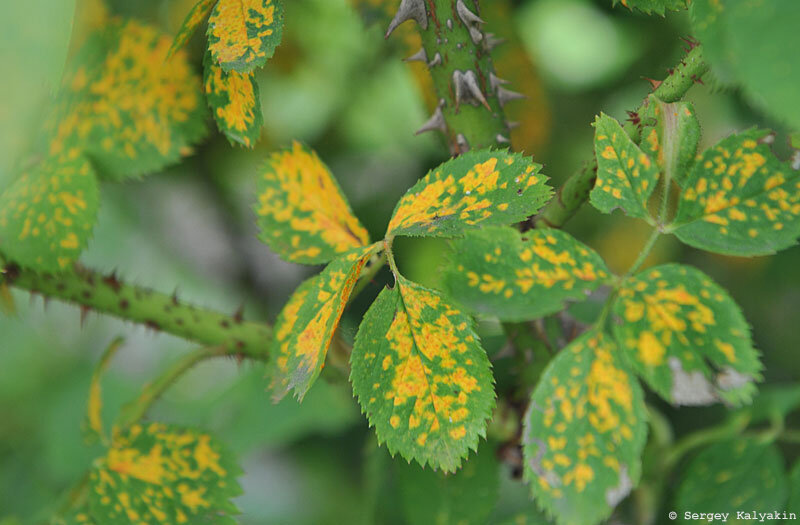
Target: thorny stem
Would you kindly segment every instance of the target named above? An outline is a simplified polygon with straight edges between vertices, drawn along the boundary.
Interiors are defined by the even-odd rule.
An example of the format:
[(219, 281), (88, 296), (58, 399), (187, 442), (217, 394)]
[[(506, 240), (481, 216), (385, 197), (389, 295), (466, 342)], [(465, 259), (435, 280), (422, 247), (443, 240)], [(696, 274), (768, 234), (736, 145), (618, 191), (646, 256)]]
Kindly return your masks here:
[[(580, 170), (569, 178), (560, 189), (558, 193), (534, 220), (535, 227), (562, 227), (577, 211), (588, 198), (596, 177), (597, 164), (594, 155)], [(709, 67), (703, 56), (703, 49), (701, 45), (695, 45), (686, 56), (654, 90), (654, 95), (665, 102), (670, 103), (680, 100), (694, 83), (699, 82), (704, 74), (708, 71)], [(638, 125), (629, 120), (622, 128), (638, 143), (640, 131)], [(644, 104), (636, 110), (637, 114), (643, 112)]]

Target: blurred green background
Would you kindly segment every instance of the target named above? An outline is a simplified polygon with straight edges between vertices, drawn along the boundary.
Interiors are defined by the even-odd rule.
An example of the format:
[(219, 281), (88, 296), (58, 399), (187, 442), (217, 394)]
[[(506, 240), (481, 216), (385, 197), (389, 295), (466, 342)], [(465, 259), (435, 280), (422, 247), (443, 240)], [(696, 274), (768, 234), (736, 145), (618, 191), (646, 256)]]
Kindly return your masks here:
[[(287, 0), (284, 43), (259, 76), (265, 128), (255, 152), (234, 148), (216, 132), (181, 165), (125, 185), (104, 184), (100, 221), (82, 263), (106, 271), (116, 270), (124, 279), (169, 293), (176, 288), (185, 300), (231, 313), (244, 303), (247, 318), (272, 321), (295, 285), (316, 270), (285, 263), (257, 241), (253, 213), (255, 178), (267, 152), (295, 138), (309, 143), (332, 168), (355, 210), (375, 239), (381, 235), (397, 199), (428, 169), (444, 159), (447, 151), (437, 136), (413, 136), (427, 114), (413, 71), (400, 61), (405, 49), (399, 40), (384, 42), (381, 27), (367, 28), (348, 0)], [(262, 367), (229, 360), (205, 363), (186, 375), (154, 408), (152, 419), (203, 427), (219, 436), (237, 453), (246, 472), (241, 481), (246, 494), (237, 500), (244, 524), (415, 523), (419, 520), (404, 511), (386, 449), (375, 452), (373, 435), (352, 396), (348, 382), (333, 372), (325, 375), (300, 405), (288, 398), (276, 406), (269, 401)], [(159, 370), (192, 347), (187, 342), (91, 313), (82, 324), (79, 309), (17, 293), (18, 314), (0, 317), (0, 514), (31, 523), (80, 477), (99, 449), (83, 443), (81, 426), (93, 363), (116, 335), (127, 339), (103, 382), (108, 418)], [(690, 35), (686, 13), (647, 17), (611, 7), (610, 0), (531, 0), (512, 2), (513, 11), (497, 31), (518, 36), (521, 46), (508, 62), (525, 83), (514, 87), (532, 96), (522, 109), (523, 128), (514, 135), (515, 145), (535, 157), (556, 187), (592, 152), (592, 120), (601, 110), (621, 120), (651, 89), (643, 77), (660, 78), (682, 55), (680, 36)], [(44, 106), (58, 84), (65, 59), (95, 23), (102, 6), (98, 0), (33, 0), (23, 3), (5, 2), (0, 27), (0, 56), (6, 72), (0, 86), (0, 188), (11, 180), (37, 134)], [(799, 377), (800, 248), (771, 258), (741, 259), (704, 254), (666, 237), (657, 246), (649, 262), (677, 260), (698, 266), (730, 291), (753, 326), (755, 344), (764, 353), (766, 383), (791, 382)], [(787, 155), (786, 130), (754, 110), (737, 93), (703, 85), (689, 91), (703, 129), (702, 149), (734, 130), (757, 124), (777, 130), (776, 152)], [(614, 270), (626, 270), (649, 233), (645, 224), (616, 215), (602, 217), (587, 205), (566, 229), (599, 251)], [(398, 262), (409, 278), (435, 287), (446, 244), (438, 241), (397, 240)], [(110, 12), (141, 18), (173, 34), (194, 0), (108, 0)], [(502, 467), (501, 504), (493, 513), (494, 522), (532, 505), (523, 486)], [(682, 433), (724, 417), (723, 407), (673, 410), (653, 399)], [(388, 276), (383, 272), (345, 315), (345, 337), (353, 337), (361, 315)], [(203, 40), (198, 34), (189, 47), (199, 72)], [(786, 449), (788, 460), (798, 451)]]

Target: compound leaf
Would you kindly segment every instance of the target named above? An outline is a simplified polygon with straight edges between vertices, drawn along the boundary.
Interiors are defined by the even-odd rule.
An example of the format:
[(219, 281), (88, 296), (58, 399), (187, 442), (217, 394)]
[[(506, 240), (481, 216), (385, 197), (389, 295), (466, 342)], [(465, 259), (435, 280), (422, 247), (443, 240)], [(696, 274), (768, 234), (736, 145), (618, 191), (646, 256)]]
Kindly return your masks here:
[(701, 132), (692, 104), (685, 102), (666, 103), (651, 94), (646, 109), (640, 116), (644, 125), (640, 147), (651, 159), (655, 159), (666, 179), (673, 181), (682, 187), (692, 164), (694, 163)]
[(48, 157), (22, 175), (0, 195), (0, 251), (10, 259), (23, 266), (44, 272), (56, 272), (66, 270), (79, 256), (87, 244), (96, 221), (99, 204), (99, 189), (95, 174), (87, 160), (73, 149), (69, 152)]
[(644, 13), (649, 14), (654, 12), (664, 17), (666, 9), (676, 11), (686, 9), (687, 5), (687, 0), (613, 0), (613, 5), (621, 4), (631, 10), (636, 9)]
[(761, 365), (758, 353), (753, 347), (749, 327), (738, 306), (722, 288), (697, 269), (677, 264), (669, 264), (650, 269), (628, 279), (622, 285), (612, 310), (620, 321), (613, 326), (616, 339), (633, 369), (663, 398), (677, 405), (704, 405), (720, 400), (737, 405), (748, 402), (755, 392), (754, 380), (760, 378)]
[(49, 148), (52, 154), (60, 154), (74, 146), (83, 149), (103, 174), (115, 179), (136, 176), (160, 169), (191, 153), (191, 146), (206, 135), (206, 127), (200, 79), (194, 73), (185, 52), (179, 51), (167, 60), (170, 39), (156, 29), (132, 20), (114, 20), (88, 39), (63, 83)]
[(442, 295), (398, 276), (394, 289), (384, 289), (365, 315), (358, 332), (351, 357), (351, 378), (354, 392), (381, 442), (385, 441), (392, 456), (399, 451), (403, 458), (447, 472), (455, 471), (471, 448), (476, 449), (480, 436), (485, 436), (487, 422), (495, 403), (491, 365), (474, 331), (472, 319), (457, 309)]
[(237, 143), (247, 147), (252, 148), (260, 137), (263, 120), (258, 86), (253, 73), (241, 73), (234, 71), (226, 72), (212, 61), (210, 52), (207, 52), (204, 59), (204, 88), (207, 100), (220, 131), (228, 138), (231, 143)]
[(681, 196), (673, 230), (677, 237), (690, 246), (718, 253), (746, 256), (770, 254), (793, 245), (800, 234), (800, 173), (776, 158), (762, 140), (768, 135), (767, 131), (752, 129), (726, 138), (704, 152), (694, 165), (685, 184), (686, 189)]
[(551, 196), (552, 189), (545, 184), (547, 178), (539, 173), (541, 166), (532, 162), (530, 158), (514, 153), (486, 149), (467, 153), (444, 163), (430, 172), (413, 186), (397, 204), (387, 231), (387, 236), (401, 235), (424, 236), (458, 236), (471, 229), (486, 226), (512, 224), (523, 220), (538, 211)]
[(263, 66), (272, 55), (281, 41), (283, 25), (283, 6), (279, 0), (220, 0), (214, 8), (209, 20), (208, 32), (209, 48), (214, 62), (226, 71), (236, 71), (240, 73), (252, 72), (255, 68)]
[(565, 232), (554, 229), (537, 229), (522, 233), (510, 227), (493, 227), (468, 233), (464, 238), (453, 240), (450, 262), (444, 276), (444, 282), (451, 296), (472, 311), (496, 316), (504, 321), (519, 321), (538, 318), (562, 310), (566, 302), (583, 300), (592, 291), (608, 280), (610, 273), (600, 256)]
[(617, 208), (622, 208), (628, 216), (645, 219), (649, 217), (647, 203), (658, 181), (659, 171), (657, 164), (633, 142), (617, 121), (603, 113), (595, 119), (595, 140), (594, 144), (598, 167), (596, 184), (590, 195), (590, 201), (595, 208), (607, 214)]
[(290, 149), (272, 153), (258, 183), (259, 202), (256, 208), (261, 239), (286, 260), (306, 264), (320, 264), (331, 260), (338, 255), (368, 243), (368, 233), (353, 214), (334, 177), (314, 152), (295, 141)]
[(330, 344), (353, 287), (356, 282), (365, 263), (380, 247), (380, 242), (367, 247), (356, 248), (332, 261), (322, 273), (304, 282), (293, 294), (279, 315), (274, 328), (274, 334), (270, 354), (274, 360), (272, 384), (273, 399), (277, 401), (292, 389), (297, 397), (301, 400), (321, 371)]
[(173, 55), (176, 51), (184, 46), (194, 34), (198, 26), (205, 21), (208, 17), (217, 0), (200, 0), (192, 7), (175, 37), (168, 53), (168, 57)]
[(760, 443), (754, 438), (738, 437), (733, 439), (715, 443), (702, 450), (685, 469), (677, 492), (675, 506), (679, 516), (684, 516), (686, 512), (696, 512), (700, 510), (710, 513), (730, 513), (734, 517), (739, 510), (748, 514), (735, 521), (739, 523), (754, 523), (760, 521), (756, 512), (769, 512), (777, 509), (784, 510), (788, 491), (788, 485), (782, 456), (774, 444)]
[(171, 523), (236, 523), (232, 516), (239, 512), (229, 499), (242, 494), (236, 478), (242, 472), (233, 459), (212, 436), (197, 431), (158, 423), (152, 423), (145, 426), (138, 424), (115, 436), (111, 447), (105, 457), (96, 461), (90, 475), (89, 502), (91, 517), (97, 522), (107, 524)]
[(593, 525), (603, 520), (637, 483), (641, 472), (640, 458), (646, 439), (646, 415), (641, 388), (618, 360), (616, 348), (611, 338), (594, 329), (573, 341), (552, 360), (535, 389), (524, 421), (523, 440), (524, 472), (538, 503), (562, 525)]

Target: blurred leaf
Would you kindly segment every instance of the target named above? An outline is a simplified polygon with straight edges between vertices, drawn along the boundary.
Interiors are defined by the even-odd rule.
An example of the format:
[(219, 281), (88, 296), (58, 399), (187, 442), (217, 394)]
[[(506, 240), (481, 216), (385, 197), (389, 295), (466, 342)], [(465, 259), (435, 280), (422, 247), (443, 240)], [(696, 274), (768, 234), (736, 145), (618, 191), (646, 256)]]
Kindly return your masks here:
[(490, 363), (474, 331), (472, 319), (452, 306), (444, 296), (398, 276), (394, 289), (384, 289), (366, 314), (359, 329), (351, 356), (351, 378), (354, 393), (371, 424), (375, 426), (379, 442), (385, 442), (392, 456), (399, 451), (402, 457), (444, 472), (454, 472), (471, 448), (476, 449), (479, 437), (484, 436), (495, 399)]
[(786, 509), (789, 512), (793, 512), (796, 514), (800, 514), (800, 462), (797, 462), (791, 470), (789, 477), (789, 494)]
[(704, 152), (694, 165), (685, 183), (686, 188), (681, 197), (673, 231), (680, 240), (694, 247), (724, 254), (746, 256), (771, 254), (793, 245), (800, 234), (800, 174), (774, 156), (764, 141), (769, 132), (752, 129), (726, 138)]
[(676, 495), (675, 506), (679, 516), (683, 516), (685, 511), (696, 512), (700, 510), (711, 513), (723, 512), (735, 515), (737, 511), (746, 511), (751, 516), (735, 523), (751, 523), (759, 521), (757, 512), (782, 511), (785, 507), (788, 490), (783, 460), (779, 451), (773, 444), (759, 442), (752, 438), (738, 437), (731, 440), (716, 443), (702, 450), (685, 469)]
[(642, 272), (623, 283), (613, 309), (618, 321), (614, 323), (614, 334), (630, 365), (660, 396), (676, 405), (706, 405), (722, 399), (728, 404), (739, 405), (750, 401), (756, 390), (753, 381), (760, 379), (761, 364), (758, 353), (753, 347), (749, 327), (738, 306), (724, 290), (703, 273), (692, 267), (668, 263)]
[(539, 318), (563, 309), (567, 301), (583, 301), (589, 293), (609, 279), (609, 272), (601, 258), (593, 251), (566, 233), (553, 229), (537, 229), (522, 233), (510, 227), (493, 227), (469, 233), (462, 238), (453, 241), (450, 261), (446, 268), (444, 282), (447, 289), (454, 299), (475, 312), (496, 316), (505, 321), (519, 321)]
[(259, 139), (263, 122), (258, 85), (252, 73), (225, 72), (222, 68), (213, 63), (210, 52), (207, 52), (204, 59), (204, 88), (209, 106), (220, 130), (232, 144), (236, 143), (252, 148)]
[(101, 379), (108, 367), (112, 358), (121, 347), (124, 342), (123, 338), (117, 338), (107, 347), (96, 366), (92, 376), (89, 392), (89, 396), (87, 405), (86, 428), (97, 437), (104, 438), (105, 436), (101, 415), (103, 403), (102, 402), (102, 396)]
[(369, 241), (367, 232), (352, 212), (333, 175), (314, 152), (295, 141), (290, 149), (272, 153), (258, 183), (259, 203), (256, 208), (261, 233), (259, 238), (285, 259), (294, 262), (309, 264), (319, 264), (329, 261), (338, 255), (364, 245)]
[(611, 338), (594, 329), (573, 341), (551, 361), (533, 393), (525, 419), (522, 438), (525, 476), (539, 505), (563, 525), (593, 525), (608, 517), (616, 505), (627, 496), (638, 482), (641, 471), (640, 457), (644, 446), (647, 430), (643, 394), (635, 378), (626, 371), (619, 362), (617, 350)]
[(789, 414), (797, 409), (800, 405), (800, 385), (784, 384), (786, 385), (766, 385), (761, 388), (758, 394), (753, 400), (752, 406), (748, 407), (742, 408), (740, 412), (746, 412), (750, 414), (750, 423), (758, 423), (771, 422), (775, 416), (785, 419)]
[(472, 151), (444, 163), (430, 172), (413, 186), (398, 203), (388, 227), (387, 235), (457, 236), (468, 230), (483, 226), (512, 224), (525, 219), (539, 210), (552, 194), (552, 189), (544, 183), (548, 178), (538, 172), (541, 166), (532, 162), (530, 158), (506, 151), (484, 150)]
[(666, 179), (673, 181), (682, 187), (687, 176), (689, 169), (694, 162), (701, 131), (692, 104), (685, 102), (665, 103), (652, 94), (648, 100), (646, 111), (639, 115), (644, 126), (641, 134), (642, 138), (640, 147), (650, 158), (656, 161)]
[(208, 520), (214, 523), (236, 523), (232, 516), (239, 512), (230, 500), (242, 493), (236, 478), (242, 473), (233, 458), (211, 436), (192, 430), (156, 423), (144, 425), (134, 425), (129, 430), (115, 436), (107, 456), (96, 462), (91, 472), (89, 493), (90, 515), (96, 521), (106, 524), (131, 524), (164, 522), (171, 523), (195, 523)]
[(95, 175), (88, 161), (74, 150), (50, 156), (21, 175), (0, 197), (0, 251), (13, 261), (23, 266), (42, 271), (51, 272), (63, 271), (77, 259), (87, 244), (96, 221), (99, 204), (99, 190)]
[(283, 7), (280, 0), (219, 0), (212, 12), (209, 21), (208, 34), (209, 50), (214, 60), (223, 70), (244, 73), (252, 72), (255, 68), (263, 66), (272, 55), (281, 41), (283, 26)]
[(295, 396), (301, 400), (316, 379), (324, 365), (326, 354), (352, 290), (366, 261), (381, 247), (382, 242), (366, 247), (356, 248), (331, 262), (322, 273), (304, 282), (294, 293), (282, 310), (275, 324), (275, 333), (271, 348), (273, 378), (271, 386), (274, 400), (279, 400), (293, 388)]
[(665, 14), (665, 10), (672, 10), (676, 11), (686, 9), (687, 7), (687, 0), (612, 0), (613, 5), (621, 4), (626, 7), (632, 10), (637, 9), (647, 14), (650, 14), (654, 12), (662, 16)]
[(168, 57), (173, 55), (176, 51), (184, 46), (194, 34), (199, 25), (205, 21), (208, 17), (217, 0), (199, 0), (189, 12), (174, 39), (168, 53)]

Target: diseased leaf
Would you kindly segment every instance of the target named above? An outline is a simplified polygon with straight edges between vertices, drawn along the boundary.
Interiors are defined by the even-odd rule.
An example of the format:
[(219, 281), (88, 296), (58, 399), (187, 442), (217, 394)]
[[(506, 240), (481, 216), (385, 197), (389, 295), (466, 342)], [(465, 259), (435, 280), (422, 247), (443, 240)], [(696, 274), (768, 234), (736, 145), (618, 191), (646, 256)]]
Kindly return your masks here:
[(219, 0), (210, 16), (208, 30), (209, 48), (213, 59), (223, 70), (244, 73), (252, 72), (255, 68), (263, 66), (272, 55), (281, 41), (283, 25), (283, 6), (279, 0)]
[(57, 272), (65, 270), (78, 258), (90, 239), (97, 216), (99, 204), (99, 191), (96, 177), (88, 161), (74, 150), (49, 157), (21, 175), (15, 182), (0, 195), (0, 252), (13, 261), (25, 267), (46, 272)]
[(525, 219), (538, 211), (551, 195), (552, 189), (545, 184), (547, 177), (539, 173), (541, 166), (532, 162), (530, 158), (506, 151), (482, 150), (472, 151), (444, 163), (430, 172), (413, 186), (397, 204), (387, 231), (387, 236), (401, 235), (438, 236), (459, 236), (468, 230), (486, 226), (512, 224)]
[(595, 208), (607, 214), (617, 208), (622, 208), (628, 216), (645, 219), (649, 218), (647, 203), (656, 186), (659, 176), (659, 170), (655, 161), (634, 143), (617, 121), (602, 113), (595, 121), (595, 140), (594, 144), (598, 167), (596, 184), (590, 195), (590, 201)]
[(351, 378), (354, 392), (381, 442), (385, 442), (392, 456), (399, 451), (403, 458), (447, 472), (455, 471), (471, 448), (476, 449), (480, 435), (485, 437), (487, 422), (495, 403), (495, 398), (490, 363), (474, 331), (471, 318), (457, 309), (442, 295), (398, 276), (394, 289), (384, 289), (365, 315), (358, 332), (351, 356)]
[[(51, 525), (93, 525), (96, 523), (92, 518), (87, 508), (84, 508), (70, 513), (65, 516), (56, 516), (51, 519)], [(0, 525), (12, 525), (5, 522), (5, 521), (0, 521)]]
[(638, 482), (641, 471), (640, 457), (645, 443), (647, 428), (645, 423), (646, 413), (641, 389), (636, 380), (619, 361), (617, 350), (611, 338), (594, 329), (573, 341), (551, 361), (534, 391), (525, 418), (522, 438), (525, 476), (538, 503), (562, 525), (593, 525), (605, 519)]
[(252, 148), (260, 137), (263, 120), (258, 86), (253, 73), (226, 72), (212, 61), (210, 52), (207, 52), (204, 59), (204, 88), (209, 106), (220, 130), (228, 138), (231, 143), (236, 143)]
[(522, 233), (510, 227), (493, 227), (469, 233), (462, 238), (453, 241), (450, 260), (444, 276), (444, 283), (450, 295), (460, 303), (475, 312), (496, 316), (504, 321), (519, 321), (538, 318), (562, 310), (567, 301), (581, 301), (592, 291), (608, 280), (610, 273), (602, 259), (595, 252), (564, 232), (554, 229), (537, 229)]
[(101, 380), (113, 357), (125, 341), (121, 338), (117, 338), (107, 347), (96, 366), (93, 372), (90, 385), (88, 403), (87, 403), (86, 426), (87, 430), (95, 437), (105, 438), (105, 434), (102, 419), (102, 395)]
[(182, 25), (175, 37), (168, 53), (168, 57), (173, 55), (176, 51), (184, 46), (194, 34), (198, 26), (204, 22), (208, 17), (217, 0), (199, 0), (192, 8), (189, 12)]
[(687, 0), (612, 0), (613, 5), (620, 4), (632, 10), (637, 9), (643, 13), (650, 14), (654, 12), (659, 15), (664, 16), (666, 10), (671, 10), (675, 11), (682, 10), (687, 8)]
[(672, 230), (679, 239), (694, 247), (718, 253), (746, 256), (771, 254), (793, 245), (800, 234), (800, 173), (776, 158), (762, 140), (768, 135), (767, 131), (752, 129), (726, 138), (704, 152), (696, 162), (687, 179)]
[(685, 469), (676, 495), (675, 506), (679, 516), (683, 516), (685, 512), (696, 512), (700, 509), (710, 513), (724, 512), (736, 517), (739, 510), (749, 514), (738, 519), (735, 523), (755, 523), (759, 521), (758, 512), (784, 511), (788, 492), (788, 486), (783, 459), (775, 444), (759, 443), (755, 438), (739, 437), (733, 439), (715, 443), (702, 450)]
[(423, 469), (418, 465), (397, 461), (393, 463), (397, 474), (399, 489), (407, 522), (417, 524), (439, 524), (484, 525), (498, 498), (500, 469), (493, 448), (487, 443), (475, 456), (468, 460), (458, 472), (449, 475), (429, 469)]
[(623, 282), (613, 309), (620, 322), (614, 324), (614, 334), (631, 367), (663, 398), (677, 405), (705, 405), (720, 400), (736, 405), (749, 401), (757, 389), (752, 381), (760, 379), (761, 364), (758, 353), (753, 347), (749, 327), (739, 308), (726, 292), (698, 269), (676, 264), (668, 264), (644, 271)]
[(293, 294), (276, 320), (270, 353), (274, 360), (272, 385), (274, 401), (280, 400), (289, 390), (294, 389), (295, 396), (301, 400), (319, 374), (324, 364), (326, 354), (352, 290), (366, 261), (381, 247), (381, 242), (367, 247), (356, 248), (331, 262), (322, 273), (305, 281)]
[(665, 103), (653, 95), (648, 98), (647, 108), (640, 116), (644, 127), (641, 134), (642, 138), (640, 147), (650, 158), (656, 160), (662, 174), (669, 180), (676, 182), (679, 186), (683, 186), (691, 166), (694, 162), (701, 131), (692, 104), (685, 102)]
[(233, 459), (211, 436), (196, 431), (158, 423), (152, 423), (145, 426), (137, 424), (115, 437), (107, 455), (95, 463), (90, 475), (89, 500), (91, 518), (99, 523), (110, 524), (169, 523), (206, 523), (233, 524), (237, 508), (229, 501), (242, 493), (236, 478), (242, 472)]
[(49, 146), (51, 154), (61, 154), (73, 147), (82, 148), (103, 174), (115, 179), (137, 176), (160, 169), (191, 153), (191, 146), (205, 136), (206, 130), (200, 79), (193, 72), (184, 51), (179, 51), (170, 59), (166, 58), (171, 39), (153, 28), (133, 20), (112, 20), (100, 31), (88, 39), (65, 78), (54, 118), (54, 128)]
[(368, 243), (368, 233), (353, 214), (334, 177), (314, 152), (295, 141), (291, 148), (271, 154), (258, 183), (259, 202), (255, 210), (258, 216), (258, 224), (262, 231), (259, 238), (288, 261), (309, 264), (320, 264), (331, 260), (338, 255)]

